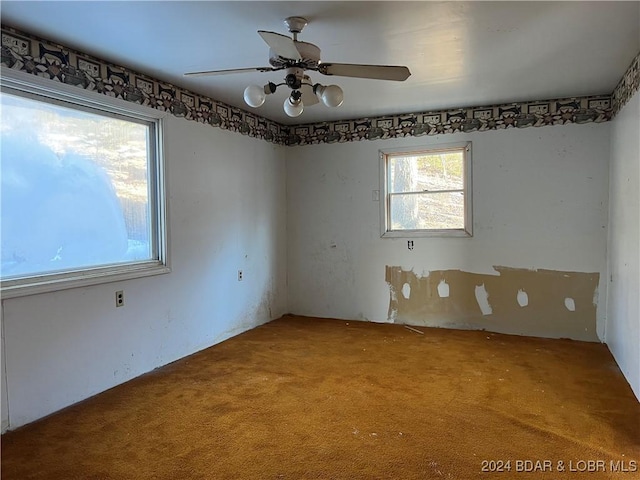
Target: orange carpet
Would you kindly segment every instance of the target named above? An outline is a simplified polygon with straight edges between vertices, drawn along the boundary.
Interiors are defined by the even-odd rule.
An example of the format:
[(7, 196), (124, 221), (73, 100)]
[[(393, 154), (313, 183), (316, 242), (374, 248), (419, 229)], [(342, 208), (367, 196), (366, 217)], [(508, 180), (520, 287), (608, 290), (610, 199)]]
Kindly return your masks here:
[(2, 437), (2, 480), (221, 479), (555, 479), (640, 479), (640, 406), (605, 345), (600, 344), (502, 335), (484, 332), (418, 328), (421, 334), (399, 325), (286, 316), (101, 394)]

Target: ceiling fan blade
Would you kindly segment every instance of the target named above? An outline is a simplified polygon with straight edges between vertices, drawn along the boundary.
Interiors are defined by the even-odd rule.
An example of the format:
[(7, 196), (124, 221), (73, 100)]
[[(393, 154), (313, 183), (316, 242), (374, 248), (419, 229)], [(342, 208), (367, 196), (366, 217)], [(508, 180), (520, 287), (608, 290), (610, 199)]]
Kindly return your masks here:
[(269, 72), (279, 70), (282, 68), (264, 67), (251, 67), (249, 68), (231, 69), (194, 72), (185, 73), (183, 76), (188, 76), (192, 77), (199, 76), (221, 75), (241, 73), (256, 72), (254, 71), (263, 72)]
[(349, 77), (364, 78), (384, 80), (403, 81), (407, 79), (411, 74), (409, 70), (406, 66), (365, 65), (357, 64), (329, 63), (321, 63), (316, 70), (325, 75), (333, 75)]
[(296, 47), (295, 42), (290, 37), (273, 32), (263, 31), (258, 31), (258, 33), (273, 51), (279, 56), (287, 59), (296, 60), (301, 60), (302, 58)]
[(319, 103), (319, 99), (313, 91), (313, 87), (311, 85), (303, 84), (300, 90), (301, 94), (301, 100), (305, 106), (310, 106)]

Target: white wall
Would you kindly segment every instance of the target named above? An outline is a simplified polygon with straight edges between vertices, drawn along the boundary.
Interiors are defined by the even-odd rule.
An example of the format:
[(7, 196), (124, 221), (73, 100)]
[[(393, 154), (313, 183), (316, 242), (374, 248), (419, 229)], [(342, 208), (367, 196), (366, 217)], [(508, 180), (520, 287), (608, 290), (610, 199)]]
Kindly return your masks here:
[(633, 98), (626, 104), (613, 121), (611, 127), (611, 150), (609, 196), (610, 202), (609, 225), (609, 265), (608, 310), (606, 329), (606, 341), (618, 364), (639, 400), (640, 398), (640, 216), (640, 92), (636, 92)]
[(0, 342), (0, 375), (1, 383), (0, 387), (1, 423), (0, 422), (1, 432), (5, 432), (9, 425), (8, 401), (6, 383), (6, 373), (5, 368), (6, 364), (5, 355), (5, 348), (4, 335), (2, 306), (0, 304), (0, 331), (1, 335)]
[[(604, 338), (605, 295), (609, 137), (609, 124), (587, 124), (450, 135), (287, 148), (287, 201), (289, 310), (294, 314), (387, 322), (390, 299), (389, 287), (385, 281), (385, 265), (397, 265), (421, 275), (434, 270), (456, 269), (479, 273), (494, 273), (492, 266), (579, 272), (595, 272), (600, 274), (597, 316), (597, 338)], [(474, 238), (414, 238), (415, 248), (409, 252), (405, 239), (380, 239), (379, 202), (373, 201), (372, 190), (379, 190), (379, 169), (378, 150), (404, 146), (418, 146), (467, 141), (473, 141), (473, 172)], [(521, 334), (518, 324), (504, 330)], [(553, 332), (539, 331), (540, 336), (554, 336)], [(441, 326), (453, 326), (443, 318)]]
[[(286, 260), (285, 165), (283, 147), (170, 116), (167, 121), (165, 142), (169, 199), (170, 248), (172, 273), (166, 275), (3, 300), (4, 348), (6, 375), (1, 386), (8, 396), (8, 415), (5, 400), (2, 406), (3, 431), (6, 418), (13, 429), (158, 367), (202, 349), (286, 313)], [(125, 290), (125, 307), (115, 308), (115, 290)], [(244, 281), (237, 281), (237, 269), (244, 271)]]

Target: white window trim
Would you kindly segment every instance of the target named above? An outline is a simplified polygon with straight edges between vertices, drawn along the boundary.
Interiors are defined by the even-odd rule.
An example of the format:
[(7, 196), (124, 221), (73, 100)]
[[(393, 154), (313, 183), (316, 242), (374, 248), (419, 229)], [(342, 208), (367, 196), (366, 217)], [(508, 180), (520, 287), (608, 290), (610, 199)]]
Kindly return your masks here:
[(136, 119), (155, 123), (156, 135), (155, 153), (157, 160), (151, 180), (151, 188), (157, 200), (156, 213), (154, 220), (157, 239), (153, 254), (158, 256), (158, 260), (153, 260), (123, 264), (101, 266), (62, 272), (30, 276), (0, 282), (0, 295), (3, 299), (24, 296), (105, 283), (116, 282), (171, 272), (169, 257), (168, 209), (163, 139), (164, 120), (168, 113), (82, 89), (78, 87), (57, 82), (7, 68), (3, 66), (0, 71), (0, 87), (7, 93), (18, 92), (22, 95), (43, 97), (82, 107), (88, 107), (101, 111), (106, 115), (115, 113)]
[[(381, 237), (386, 238), (438, 237), (473, 237), (472, 168), (472, 155), (471, 142), (463, 142), (427, 145), (423, 146), (379, 150), (380, 180), (380, 215)], [(389, 223), (390, 197), (388, 190), (387, 159), (390, 155), (404, 154), (408, 155), (426, 152), (435, 152), (454, 149), (465, 149), (465, 171), (463, 188), (465, 193), (465, 225), (463, 229), (430, 229), (408, 230), (388, 230)]]

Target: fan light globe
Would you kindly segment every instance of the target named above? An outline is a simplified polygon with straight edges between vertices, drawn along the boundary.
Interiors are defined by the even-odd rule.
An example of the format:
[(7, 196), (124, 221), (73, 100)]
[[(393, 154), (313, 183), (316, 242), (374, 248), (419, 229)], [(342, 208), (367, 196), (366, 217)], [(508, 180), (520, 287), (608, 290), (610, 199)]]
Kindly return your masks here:
[(322, 103), (328, 107), (339, 107), (343, 102), (343, 91), (339, 86), (335, 85), (329, 85), (324, 88), (321, 94), (321, 98)]
[(256, 85), (249, 85), (244, 91), (244, 99), (247, 104), (251, 107), (255, 108), (259, 107), (264, 104), (266, 97), (264, 90), (264, 88)]
[(291, 98), (289, 97), (284, 100), (284, 110), (287, 115), (291, 117), (296, 117), (300, 116), (303, 112), (304, 108), (303, 102), (300, 100), (292, 104)]

